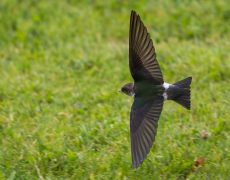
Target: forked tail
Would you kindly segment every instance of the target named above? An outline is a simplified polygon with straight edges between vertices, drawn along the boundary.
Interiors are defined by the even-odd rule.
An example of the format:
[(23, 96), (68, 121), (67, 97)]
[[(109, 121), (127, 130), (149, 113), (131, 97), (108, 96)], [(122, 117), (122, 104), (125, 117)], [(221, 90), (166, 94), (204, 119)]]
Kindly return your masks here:
[(180, 95), (175, 97), (173, 100), (181, 105), (187, 109), (191, 110), (189, 109), (191, 108), (190, 95), (190, 85), (192, 81), (192, 77), (188, 77), (183, 80), (177, 82), (172, 85), (175, 85), (179, 87), (179, 88), (183, 89), (183, 91)]

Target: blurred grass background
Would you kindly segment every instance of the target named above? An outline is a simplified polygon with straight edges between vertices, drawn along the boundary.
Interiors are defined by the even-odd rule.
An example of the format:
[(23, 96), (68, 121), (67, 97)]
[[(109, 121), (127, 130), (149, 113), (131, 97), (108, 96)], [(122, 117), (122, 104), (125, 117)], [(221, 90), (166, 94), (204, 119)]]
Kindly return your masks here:
[[(129, 1), (94, 1), (90, 0), (80, 1), (69, 0), (65, 1), (43, 1), (1, 0), (0, 5), (0, 155), (0, 179), (180, 179), (230, 179), (230, 117), (229, 113), (230, 97), (230, 6), (228, 0), (208, 1), (163, 1), (157, 0), (133, 2)], [(155, 45), (157, 56), (166, 81), (172, 83), (191, 75), (193, 76), (192, 91), (192, 110), (189, 112), (173, 102), (166, 102), (159, 122), (157, 138), (151, 152), (141, 167), (136, 170), (131, 169), (131, 162), (129, 132), (129, 112), (133, 99), (116, 92), (124, 83), (132, 81), (128, 67), (128, 46), (129, 16), (132, 9), (138, 12), (148, 29)], [(205, 163), (197, 168), (193, 162), (200, 157), (205, 159)], [(202, 137), (202, 131), (206, 131), (210, 135), (205, 141)]]

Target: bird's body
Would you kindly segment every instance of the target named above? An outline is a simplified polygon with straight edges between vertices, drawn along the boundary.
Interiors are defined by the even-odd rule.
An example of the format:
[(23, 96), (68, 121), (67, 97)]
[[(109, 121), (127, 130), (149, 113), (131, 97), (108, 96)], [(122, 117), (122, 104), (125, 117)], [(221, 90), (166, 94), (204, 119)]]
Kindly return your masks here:
[[(158, 94), (159, 95), (164, 97), (164, 100), (167, 100), (168, 98), (168, 94), (167, 94), (170, 87), (170, 91), (171, 90), (175, 88), (176, 89), (174, 85), (164, 82), (163, 85), (157, 85), (146, 83), (139, 83), (136, 87), (134, 83), (128, 83), (129, 87), (125, 87), (130, 90), (125, 91), (123, 88), (122, 92), (128, 92), (124, 94), (127, 94), (129, 96), (134, 96), (136, 93), (136, 95), (143, 94), (145, 96), (150, 96)], [(142, 88), (137, 88), (140, 86)]]
[(132, 163), (133, 167), (136, 168), (143, 162), (150, 150), (155, 139), (159, 119), (163, 106), (164, 100), (173, 100), (188, 109), (190, 109), (190, 86), (192, 78), (190, 77), (172, 84), (164, 82), (162, 73), (156, 57), (155, 49), (146, 28), (140, 18), (135, 11), (132, 10), (130, 20), (129, 49), (129, 65), (131, 74), (135, 82), (126, 84), (121, 88), (121, 92), (134, 97), (134, 101), (130, 113), (130, 128)]

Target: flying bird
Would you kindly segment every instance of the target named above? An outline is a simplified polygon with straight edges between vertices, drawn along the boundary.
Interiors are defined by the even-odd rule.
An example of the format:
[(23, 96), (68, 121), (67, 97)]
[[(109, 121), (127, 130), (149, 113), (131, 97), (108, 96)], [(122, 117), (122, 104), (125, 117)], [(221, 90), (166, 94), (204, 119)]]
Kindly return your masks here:
[(135, 11), (131, 11), (130, 21), (129, 44), (129, 64), (130, 72), (134, 81), (135, 82), (126, 84), (119, 90), (129, 96), (134, 96), (134, 101), (131, 108), (130, 117), (130, 131), (131, 145), (132, 167), (136, 168), (144, 161), (152, 146), (156, 136), (158, 123), (163, 106), (164, 101), (168, 100), (172, 100), (178, 103), (187, 109), (190, 109), (190, 85), (193, 77), (188, 77), (173, 84), (170, 84), (165, 82), (158, 62), (156, 58), (156, 54), (154, 46), (149, 34), (140, 17)]

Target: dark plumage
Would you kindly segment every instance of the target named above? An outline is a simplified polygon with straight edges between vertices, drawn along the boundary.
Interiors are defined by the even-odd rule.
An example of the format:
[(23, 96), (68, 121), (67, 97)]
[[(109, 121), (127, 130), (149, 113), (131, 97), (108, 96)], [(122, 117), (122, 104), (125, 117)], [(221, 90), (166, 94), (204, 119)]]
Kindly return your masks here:
[(131, 109), (130, 118), (131, 153), (132, 157), (132, 165), (135, 169), (143, 162), (150, 150), (154, 141), (156, 135), (158, 122), (163, 106), (164, 100), (173, 100), (185, 107), (185, 108), (190, 109), (190, 86), (192, 78), (190, 77), (187, 78), (174, 84), (169, 84), (164, 82), (161, 70), (157, 60), (153, 43), (147, 30), (140, 18), (135, 11), (132, 10), (130, 20), (129, 47), (129, 63), (130, 71), (134, 81), (134, 83), (128, 83), (121, 88), (121, 91), (126, 94), (134, 97), (134, 102)]

